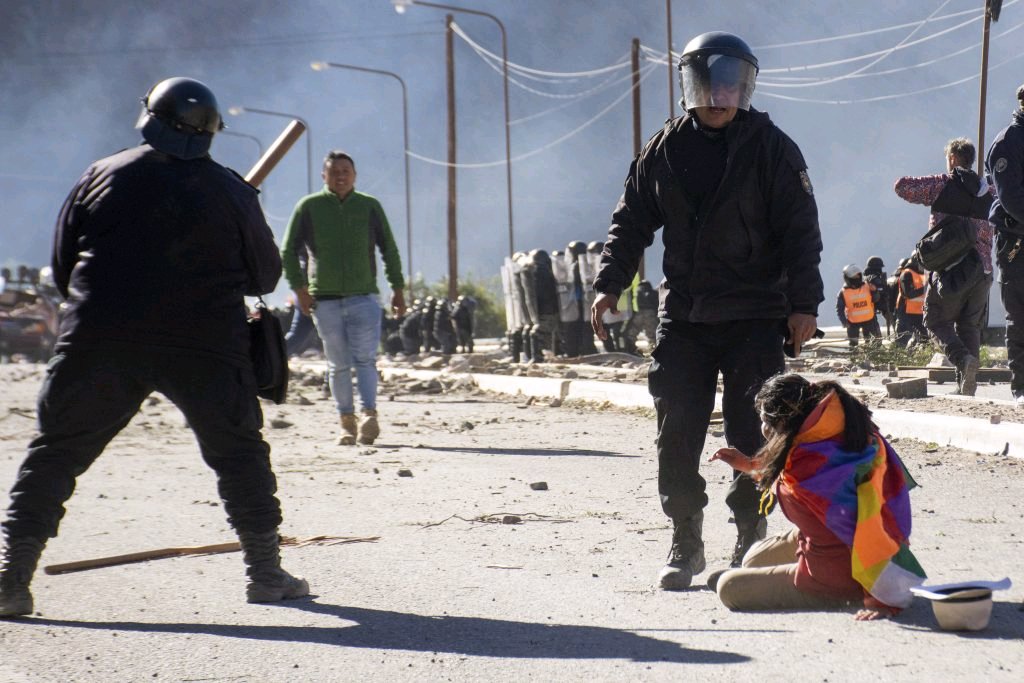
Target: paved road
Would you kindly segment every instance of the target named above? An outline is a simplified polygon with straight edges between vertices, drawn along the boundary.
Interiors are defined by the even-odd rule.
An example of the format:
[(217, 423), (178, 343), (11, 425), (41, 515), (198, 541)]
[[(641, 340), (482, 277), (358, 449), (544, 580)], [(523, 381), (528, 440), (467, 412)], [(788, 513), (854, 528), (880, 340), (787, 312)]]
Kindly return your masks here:
[[(279, 606), (245, 605), (241, 562), (237, 554), (164, 560), (59, 576), (40, 575), (34, 584), (38, 613), (30, 619), (0, 623), (0, 681), (468, 681), (515, 680), (574, 681), (762, 681), (766, 680), (1019, 681), (1024, 673), (1024, 578), (1019, 574), (1024, 545), (1020, 524), (1021, 461), (908, 443), (898, 447), (921, 486), (913, 493), (915, 551), (935, 582), (1009, 576), (1019, 583), (997, 597), (992, 623), (984, 633), (966, 636), (936, 631), (929, 604), (917, 602), (895, 622), (855, 623), (850, 612), (755, 614), (729, 613), (706, 588), (669, 595), (653, 588), (671, 533), (657, 503), (652, 421), (636, 413), (502, 401), (480, 394), (409, 395), (387, 385), (380, 408), (385, 432), (374, 448), (343, 448), (333, 445), (334, 408), (300, 377), (292, 396), (310, 401), (266, 409), (287, 535), (380, 536), (378, 542), (286, 549), (286, 566), (310, 579), (316, 597)], [(80, 481), (59, 537), (48, 545), (43, 564), (164, 547), (231, 540), (212, 481), (179, 414), (163, 401), (147, 406)], [(39, 373), (15, 382), (0, 368), (0, 482), (10, 482), (32, 430), (30, 416)], [(704, 530), (710, 569), (724, 565), (734, 535), (723, 500), (729, 472), (706, 465), (710, 499)], [(521, 524), (495, 523), (507, 513), (521, 516)], [(784, 519), (771, 517), (770, 533), (784, 531)], [(537, 480), (549, 484), (545, 492), (529, 488)], [(709, 436), (708, 453), (723, 442)]]

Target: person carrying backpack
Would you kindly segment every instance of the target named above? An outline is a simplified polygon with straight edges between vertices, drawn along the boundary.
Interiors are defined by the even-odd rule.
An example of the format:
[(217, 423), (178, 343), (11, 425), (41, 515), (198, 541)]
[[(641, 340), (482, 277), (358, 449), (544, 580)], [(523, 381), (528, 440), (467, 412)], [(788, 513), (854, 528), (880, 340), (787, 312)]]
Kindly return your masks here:
[[(981, 337), (992, 280), (991, 248), (993, 229), (987, 219), (993, 196), (985, 179), (970, 170), (975, 160), (975, 146), (967, 138), (955, 138), (945, 146), (947, 173), (918, 177), (905, 176), (897, 180), (894, 187), (895, 193), (908, 202), (931, 206), (929, 231), (919, 243), (917, 253), (922, 266), (931, 271), (928, 277), (923, 314), (924, 325), (956, 369), (959, 394), (975, 395)], [(959, 256), (948, 247), (953, 241), (942, 243), (943, 234), (961, 234), (965, 231), (969, 234), (966, 251)], [(943, 262), (930, 263), (928, 258), (934, 253), (943, 255)]]

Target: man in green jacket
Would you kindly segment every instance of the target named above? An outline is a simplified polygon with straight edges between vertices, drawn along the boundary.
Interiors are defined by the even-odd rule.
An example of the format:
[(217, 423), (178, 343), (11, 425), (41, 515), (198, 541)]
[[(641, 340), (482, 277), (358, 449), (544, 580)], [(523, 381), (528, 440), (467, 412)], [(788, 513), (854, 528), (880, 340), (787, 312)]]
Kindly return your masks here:
[[(295, 207), (284, 237), (282, 259), (286, 278), (302, 311), (313, 317), (327, 357), (330, 388), (340, 415), (341, 435), (338, 440), (340, 445), (372, 444), (379, 434), (376, 403), (377, 381), (376, 357), (379, 345), (382, 315), (378, 298), (376, 249), (380, 250), (384, 263), (386, 277), (392, 289), (391, 306), (396, 316), (405, 314), (404, 283), (399, 252), (383, 209), (375, 197), (355, 191), (356, 170), (352, 157), (342, 151), (330, 151), (325, 159), (322, 174), (326, 186), (319, 192), (303, 197)], [(355, 371), (363, 418), (356, 418), (351, 371)], [(308, 267), (304, 272), (298, 255), (304, 251), (308, 258)]]

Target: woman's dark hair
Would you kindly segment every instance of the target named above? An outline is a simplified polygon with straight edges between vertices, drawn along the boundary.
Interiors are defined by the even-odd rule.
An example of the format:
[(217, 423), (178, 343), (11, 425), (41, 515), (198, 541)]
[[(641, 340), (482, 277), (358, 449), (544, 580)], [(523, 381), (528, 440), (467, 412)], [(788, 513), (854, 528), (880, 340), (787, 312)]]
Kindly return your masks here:
[(755, 471), (760, 473), (759, 480), (760, 486), (765, 489), (772, 485), (784, 468), (786, 459), (801, 426), (821, 401), (834, 391), (841, 404), (845, 418), (845, 426), (842, 438), (844, 451), (861, 452), (868, 446), (872, 432), (877, 429), (871, 419), (871, 411), (861, 402), (848, 393), (841, 385), (834, 381), (812, 383), (800, 375), (791, 373), (775, 375), (765, 382), (755, 398), (755, 407), (772, 430), (767, 441), (754, 457)]

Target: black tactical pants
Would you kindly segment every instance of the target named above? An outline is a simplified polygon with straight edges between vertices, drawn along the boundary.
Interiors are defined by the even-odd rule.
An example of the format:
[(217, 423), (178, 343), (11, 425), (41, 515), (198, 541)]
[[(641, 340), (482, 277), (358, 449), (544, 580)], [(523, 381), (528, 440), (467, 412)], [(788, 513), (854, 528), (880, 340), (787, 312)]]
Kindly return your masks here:
[(1008, 363), (1011, 374), (1010, 390), (1015, 398), (1024, 394), (1024, 278), (1001, 283), (1001, 298), (1006, 311), (1006, 339)]
[(40, 434), (31, 443), (12, 490), (11, 502), (3, 528), (9, 537), (31, 537), (43, 540), (57, 535), (59, 523), (65, 513), (64, 504), (74, 492), (76, 478), (87, 470), (112, 439), (127, 425), (153, 390), (161, 392), (181, 410), (197, 438), (204, 461), (216, 472), (219, 493), (231, 524), (238, 531), (262, 533), (277, 528), (282, 520), (267, 444), (261, 434), (263, 419), (251, 368), (235, 366), (224, 360), (189, 352), (140, 350), (122, 351), (74, 350), (56, 355), (51, 361), (37, 403)]
[(992, 280), (992, 276), (983, 272), (979, 261), (972, 267), (968, 264), (960, 271), (929, 274), (923, 318), (924, 325), (939, 344), (949, 361), (959, 369), (968, 355), (978, 358), (981, 344), (981, 328), (984, 323)]
[[(658, 423), (659, 492), (664, 513), (676, 521), (691, 517), (707, 505), (706, 482), (699, 472), (700, 462), (711, 454), (703, 452), (707, 431), (714, 406), (719, 372), (723, 379), (722, 406), (726, 439), (729, 445), (751, 456), (760, 447), (762, 440), (760, 417), (753, 407), (753, 399), (765, 380), (785, 369), (779, 320), (751, 320), (706, 324), (662, 320), (657, 331), (657, 342), (649, 372), (649, 389), (654, 399)], [(745, 521), (757, 516), (760, 495), (751, 479), (734, 471), (734, 479), (725, 500), (738, 521)]]
[(873, 338), (881, 338), (880, 326), (876, 317), (869, 320), (858, 323), (852, 323), (848, 322), (846, 330), (850, 347), (854, 348), (858, 346), (858, 337), (862, 335), (866, 343)]

